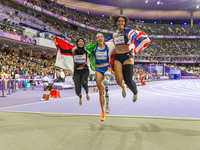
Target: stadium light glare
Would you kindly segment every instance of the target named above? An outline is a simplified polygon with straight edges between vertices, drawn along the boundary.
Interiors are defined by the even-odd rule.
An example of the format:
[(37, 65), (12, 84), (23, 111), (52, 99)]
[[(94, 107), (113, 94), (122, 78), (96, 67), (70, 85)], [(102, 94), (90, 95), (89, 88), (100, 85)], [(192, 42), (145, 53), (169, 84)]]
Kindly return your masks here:
[(88, 14), (90, 14), (90, 11), (87, 11)]
[(103, 17), (105, 17), (104, 13), (102, 16)]
[(184, 24), (185, 25), (187, 25), (186, 21)]
[(143, 19), (141, 22), (144, 23)]
[(76, 7), (73, 7), (74, 10), (76, 10)]
[(157, 1), (157, 5), (161, 4), (160, 3), (160, 1)]
[(169, 23), (172, 25), (173, 23), (174, 22)]
[(199, 5), (197, 5), (196, 7), (198, 10), (199, 6)]
[(154, 22), (155, 25), (157, 22)]
[(146, 0), (145, 3), (148, 3), (148, 0)]

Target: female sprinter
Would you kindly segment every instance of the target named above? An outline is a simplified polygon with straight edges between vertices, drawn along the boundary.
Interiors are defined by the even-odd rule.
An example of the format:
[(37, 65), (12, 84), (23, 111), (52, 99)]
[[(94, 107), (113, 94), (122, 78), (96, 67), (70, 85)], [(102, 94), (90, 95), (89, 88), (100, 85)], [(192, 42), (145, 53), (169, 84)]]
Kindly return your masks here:
[(111, 21), (112, 21), (113, 25), (117, 26), (118, 30), (112, 35), (113, 41), (115, 45), (114, 67), (116, 81), (119, 86), (122, 87), (122, 95), (125, 99), (126, 95), (126, 87), (123, 82), (123, 78), (130, 91), (131, 90), (133, 94), (133, 103), (134, 101), (135, 103), (138, 98), (138, 92), (136, 84), (132, 79), (133, 73), (133, 69), (134, 61), (133, 56), (132, 54), (140, 51), (147, 46), (150, 42), (149, 38), (147, 36), (144, 32), (142, 32), (128, 28), (124, 28), (127, 26), (128, 22), (128, 17), (119, 15), (115, 15), (110, 17)]
[[(91, 70), (95, 71), (96, 79), (97, 86), (99, 91), (99, 95), (100, 103), (102, 111), (101, 121), (105, 121), (105, 117), (106, 113), (109, 113), (109, 104), (108, 106), (109, 101), (108, 88), (109, 83), (112, 69), (111, 70), (110, 61), (111, 56), (114, 52), (114, 44), (111, 42), (109, 42), (105, 43), (103, 34), (102, 33), (98, 33), (96, 36), (96, 42), (94, 43), (92, 43), (86, 46), (86, 50), (87, 50), (89, 54), (88, 58), (89, 56)], [(105, 85), (106, 109), (105, 111), (104, 87)]]
[[(99, 95), (100, 103), (102, 111), (101, 121), (105, 121), (105, 99), (103, 95), (104, 95), (104, 84), (106, 89), (107, 90), (109, 83), (110, 78), (112, 70), (110, 65), (109, 62), (109, 50), (107, 45), (105, 45), (104, 37), (103, 34), (99, 33), (96, 36), (97, 45), (95, 49), (94, 50), (95, 57), (96, 63), (96, 80), (97, 86), (99, 90)], [(108, 94), (107, 91), (106, 93)], [(108, 96), (107, 94), (106, 97)]]
[[(85, 43), (85, 40), (83, 38), (79, 38), (76, 42), (76, 47), (75, 47), (70, 51), (73, 53), (74, 69), (73, 79), (75, 86), (75, 91), (77, 95), (79, 98), (79, 105), (82, 105), (82, 99), (81, 86), (85, 89), (86, 93), (86, 98), (89, 102), (90, 98), (90, 97), (88, 89), (88, 85), (89, 69), (87, 63), (87, 52), (86, 52), (84, 47)], [(52, 39), (57, 46), (59, 46), (54, 37), (53, 39)], [(60, 46), (60, 50), (62, 51), (62, 49)]]

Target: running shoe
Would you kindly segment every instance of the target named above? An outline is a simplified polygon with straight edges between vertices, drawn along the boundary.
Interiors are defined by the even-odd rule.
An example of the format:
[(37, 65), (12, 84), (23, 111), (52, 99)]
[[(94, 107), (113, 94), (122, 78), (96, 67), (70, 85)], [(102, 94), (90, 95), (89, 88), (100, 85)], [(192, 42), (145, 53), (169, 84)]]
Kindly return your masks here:
[(101, 121), (105, 121), (105, 119), (106, 113), (104, 112), (102, 112)]
[(88, 94), (90, 93), (86, 94), (86, 98), (88, 102), (90, 99), (90, 94)]
[(126, 96), (126, 84), (124, 88), (122, 88), (122, 95), (124, 99)]
[(135, 93), (133, 97), (133, 102), (136, 102), (138, 98), (138, 92), (135, 96)]
[(79, 96), (79, 105), (82, 106), (82, 102), (83, 104), (82, 99), (82, 94), (80, 98)]

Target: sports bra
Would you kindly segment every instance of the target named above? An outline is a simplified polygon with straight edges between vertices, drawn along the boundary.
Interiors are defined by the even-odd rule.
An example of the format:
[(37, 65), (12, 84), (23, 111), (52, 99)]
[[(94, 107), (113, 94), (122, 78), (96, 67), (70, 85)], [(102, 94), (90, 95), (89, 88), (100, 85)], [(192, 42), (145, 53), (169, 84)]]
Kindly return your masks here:
[(114, 42), (116, 46), (119, 45), (126, 45), (127, 44), (129, 40), (127, 36), (126, 37), (126, 33), (124, 29), (123, 31), (119, 32), (120, 31), (116, 31), (113, 35)]

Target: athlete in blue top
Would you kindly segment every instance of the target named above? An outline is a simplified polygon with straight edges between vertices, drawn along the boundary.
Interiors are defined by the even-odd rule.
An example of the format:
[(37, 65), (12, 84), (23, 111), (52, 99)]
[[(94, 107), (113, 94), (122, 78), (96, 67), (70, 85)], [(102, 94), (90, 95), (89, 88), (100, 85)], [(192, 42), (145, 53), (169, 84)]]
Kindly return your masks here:
[[(107, 93), (112, 69), (109, 63), (109, 56), (108, 52), (109, 50), (107, 46), (105, 44), (104, 38), (103, 34), (99, 33), (96, 35), (97, 47), (93, 50), (95, 51), (96, 69), (96, 80), (97, 86), (99, 90), (99, 95), (100, 103), (102, 111), (101, 121), (105, 121), (105, 99), (103, 95), (104, 95), (104, 87), (105, 85), (106, 97), (107, 99), (108, 97), (108, 93)], [(109, 108), (107, 108), (106, 111), (109, 111)]]

